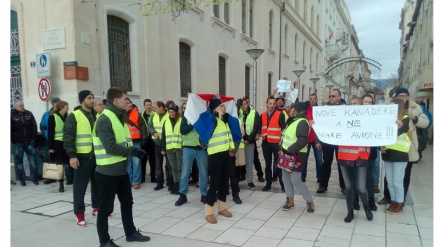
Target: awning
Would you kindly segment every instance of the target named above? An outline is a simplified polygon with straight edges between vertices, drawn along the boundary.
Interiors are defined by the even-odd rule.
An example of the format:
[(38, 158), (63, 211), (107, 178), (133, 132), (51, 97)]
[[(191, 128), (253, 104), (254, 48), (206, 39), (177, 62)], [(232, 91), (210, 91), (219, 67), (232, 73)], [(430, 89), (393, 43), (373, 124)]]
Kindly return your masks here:
[(422, 82), (419, 87), (418, 92), (432, 92), (433, 90), (433, 82)]

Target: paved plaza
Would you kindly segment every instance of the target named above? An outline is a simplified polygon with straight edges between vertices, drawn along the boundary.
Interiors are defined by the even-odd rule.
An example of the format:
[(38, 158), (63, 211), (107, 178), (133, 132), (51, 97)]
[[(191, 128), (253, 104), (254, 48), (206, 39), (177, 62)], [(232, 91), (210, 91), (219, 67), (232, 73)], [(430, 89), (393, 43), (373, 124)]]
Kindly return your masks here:
[[(121, 220), (119, 203), (116, 198), (113, 217), (109, 219), (109, 231), (116, 244), (123, 246), (174, 246), (207, 247), (211, 246), (294, 247), (312, 246), (395, 247), (407, 246), (414, 247), (422, 246), (427, 247), (433, 246), (433, 146), (429, 145), (423, 154), (423, 159), (413, 166), (410, 189), (403, 214), (397, 215), (385, 214), (385, 207), (379, 205), (372, 221), (367, 221), (364, 211), (355, 212), (355, 218), (350, 224), (343, 221), (347, 211), (344, 195), (340, 192), (336, 167), (334, 162), (328, 193), (316, 194), (317, 186), (313, 164), (309, 168), (309, 173), (306, 184), (314, 197), (315, 213), (309, 213), (305, 210), (306, 204), (300, 195), (295, 195), (295, 207), (289, 211), (281, 210), (286, 197), (281, 191), (278, 181), (273, 183), (272, 192), (261, 192), (264, 183), (257, 182), (254, 175), (254, 182), (257, 186), (256, 190), (249, 190), (245, 181), (240, 182), (242, 205), (236, 205), (228, 195), (228, 204), (233, 218), (217, 217), (218, 224), (208, 224), (204, 218), (204, 206), (200, 201), (200, 194), (195, 186), (189, 186), (188, 202), (180, 207), (173, 206), (178, 196), (172, 195), (165, 189), (154, 192), (152, 183), (144, 183), (139, 190), (133, 190), (134, 204), (133, 212), (135, 225), (142, 233), (151, 237), (151, 241), (144, 243), (132, 243), (126, 242)], [(41, 182), (37, 187), (28, 181), (27, 186), (11, 185), (11, 246), (22, 247), (31, 246), (35, 247), (70, 246), (99, 246), (96, 225), (96, 217), (92, 217), (90, 205), (86, 209), (87, 228), (80, 228), (76, 226), (72, 209), (72, 186), (65, 186), (65, 193), (58, 193), (58, 183), (45, 185)], [(90, 192), (89, 188), (86, 197), (86, 203), (90, 204)], [(264, 162), (260, 147), (260, 161)], [(309, 161), (314, 164), (312, 152)], [(376, 194), (376, 201), (380, 199), (380, 194)]]

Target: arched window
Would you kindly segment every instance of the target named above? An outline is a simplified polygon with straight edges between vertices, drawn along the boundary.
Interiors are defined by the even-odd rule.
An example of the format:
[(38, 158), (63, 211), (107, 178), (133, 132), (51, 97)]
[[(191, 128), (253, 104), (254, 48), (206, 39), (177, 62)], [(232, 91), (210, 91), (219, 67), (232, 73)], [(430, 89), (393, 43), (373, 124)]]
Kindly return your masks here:
[(242, 30), (243, 34), (246, 34), (246, 0), (242, 0)]
[(312, 32), (314, 29), (314, 8), (312, 5), (311, 11), (311, 15), (310, 19), (311, 21), (311, 25), (310, 25)]
[(312, 56), (313, 48), (310, 48), (309, 61), (309, 69), (312, 70)]
[(288, 28), (287, 24), (285, 24), (284, 39), (284, 54), (288, 55), (286, 54), (288, 54)]
[(229, 3), (224, 3), (224, 22), (228, 24), (229, 24)]
[(179, 49), (180, 71), (180, 96), (183, 97), (187, 97), (187, 93), (192, 91), (191, 88), (191, 47), (185, 43), (183, 42), (179, 42)]
[(108, 36), (109, 62), (110, 76), (110, 87), (121, 87), (129, 91), (132, 91), (131, 63), (130, 54), (129, 26), (128, 22), (116, 16), (109, 15), (107, 16)]
[(316, 24), (316, 33), (319, 38), (320, 36), (320, 19), (319, 15), (317, 15)]
[(305, 85), (302, 85), (301, 88), (301, 100), (299, 101), (303, 101), (304, 99), (304, 97)]
[(303, 45), (303, 52), (302, 56), (303, 54), (302, 59), (302, 63), (304, 67), (306, 65), (305, 60), (306, 47), (306, 43), (304, 40)]
[(219, 69), (219, 94), (222, 95), (226, 95), (226, 60), (224, 57), (220, 56), (219, 57), (219, 65), (218, 63)]
[(245, 95), (246, 97), (250, 97), (250, 72), (251, 70), (250, 66), (246, 65), (245, 66)]
[(252, 38), (253, 38), (253, 0), (249, 0), (249, 37)]
[(297, 41), (298, 37), (297, 39), (298, 35), (296, 34), (295, 33), (294, 40), (294, 58), (296, 62), (297, 60)]
[(315, 72), (318, 73), (318, 71), (319, 65), (318, 67), (319, 57), (318, 53), (317, 51), (315, 58)]
[(272, 48), (273, 42), (273, 12), (272, 9), (269, 13), (269, 31), (268, 29), (269, 33), (269, 48)]

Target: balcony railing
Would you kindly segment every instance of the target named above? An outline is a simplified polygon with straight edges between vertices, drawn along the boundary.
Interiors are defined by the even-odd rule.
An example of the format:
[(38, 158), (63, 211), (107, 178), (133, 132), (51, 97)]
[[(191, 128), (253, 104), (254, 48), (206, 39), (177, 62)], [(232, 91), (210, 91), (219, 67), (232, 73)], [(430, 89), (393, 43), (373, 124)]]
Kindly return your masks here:
[(339, 44), (330, 44), (325, 47), (326, 51), (326, 56), (328, 60), (335, 60), (340, 58), (341, 50), (341, 46), (340, 48)]

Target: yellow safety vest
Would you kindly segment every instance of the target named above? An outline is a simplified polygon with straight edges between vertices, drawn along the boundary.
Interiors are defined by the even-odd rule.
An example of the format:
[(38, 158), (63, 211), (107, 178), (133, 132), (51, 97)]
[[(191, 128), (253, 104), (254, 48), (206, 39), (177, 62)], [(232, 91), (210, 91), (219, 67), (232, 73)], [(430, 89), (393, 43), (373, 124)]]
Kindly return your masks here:
[[(128, 127), (126, 124), (122, 124), (115, 114), (111, 110), (104, 109), (100, 116), (105, 115), (108, 117), (111, 122), (112, 126), (113, 133), (115, 134), (115, 143), (122, 146), (127, 147), (132, 147), (133, 145)], [(119, 156), (114, 155), (106, 153), (106, 151), (103, 146), (101, 140), (96, 135), (96, 120), (95, 127), (93, 133), (93, 139), (94, 151), (96, 159), (96, 165), (111, 165), (123, 161), (127, 159), (127, 157)]]
[[(182, 135), (182, 140), (183, 146), (187, 146), (194, 147), (201, 145), (199, 143), (199, 136), (195, 129), (193, 128), (190, 132), (184, 135)], [(189, 122), (186, 119), (187, 123)]]
[(55, 123), (55, 129), (54, 140), (61, 141), (63, 141), (63, 132), (64, 122), (56, 113), (52, 115), (54, 115)]
[[(283, 131), (282, 138), (282, 148), (286, 150), (288, 150), (289, 147), (297, 141), (296, 131), (299, 123), (300, 122), (304, 120), (305, 121), (308, 123), (307, 119), (303, 118), (300, 119), (292, 123)], [(304, 153), (308, 152), (307, 151), (307, 144), (306, 146), (302, 148), (299, 152)], [(309, 127), (309, 131), (310, 133), (310, 129)]]
[[(407, 134), (408, 133), (403, 133), (397, 137), (397, 141), (395, 144), (384, 146), (388, 149), (396, 150), (401, 152), (408, 153), (410, 149), (411, 145), (411, 140)], [(404, 115), (401, 120), (408, 118), (408, 115)]]
[(173, 130), (171, 121), (168, 117), (164, 124), (165, 128), (165, 132), (166, 150), (174, 149), (178, 149), (182, 148), (182, 136), (180, 133), (180, 126), (182, 118), (179, 118), (176, 123)]
[(91, 152), (92, 150), (93, 145), (92, 136), (92, 131), (89, 120), (88, 119), (80, 109), (79, 109), (72, 112), (74, 115), (77, 123), (76, 132), (76, 137), (75, 141), (76, 149), (76, 153), (84, 153), (86, 154)]
[(160, 114), (154, 114), (154, 116), (149, 116), (152, 117), (152, 121), (153, 127), (158, 134), (159, 134), (158, 138), (156, 138), (153, 136), (152, 135), (152, 139), (161, 139), (162, 133), (162, 128), (164, 123), (169, 117), (168, 113), (167, 113), (162, 117), (161, 121), (159, 115)]
[(217, 122), (217, 126), (208, 142), (208, 147), (207, 151), (209, 155), (221, 152), (232, 150), (234, 149), (234, 145), (230, 131), (228, 125), (224, 123), (224, 122), (217, 118), (215, 118)]

